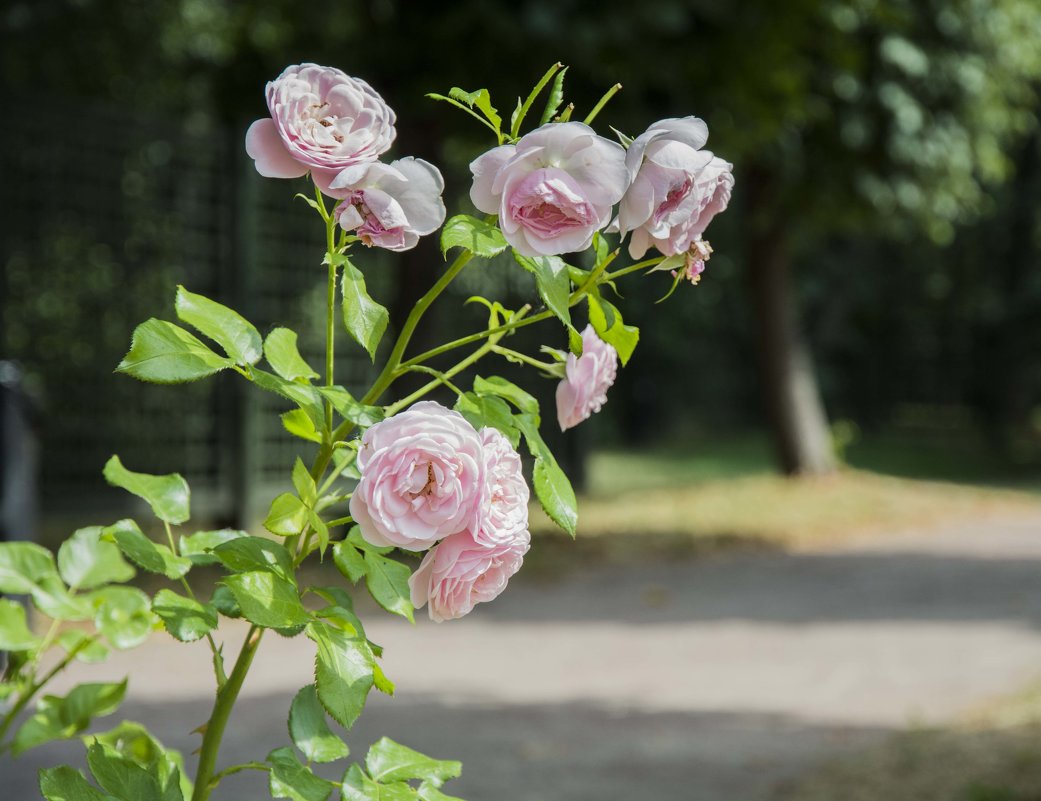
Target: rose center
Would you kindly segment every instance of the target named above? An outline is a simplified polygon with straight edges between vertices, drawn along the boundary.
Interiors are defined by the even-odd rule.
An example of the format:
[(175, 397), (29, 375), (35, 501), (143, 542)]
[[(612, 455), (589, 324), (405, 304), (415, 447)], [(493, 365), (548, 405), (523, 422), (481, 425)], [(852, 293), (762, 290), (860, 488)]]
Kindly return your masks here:
[(683, 182), (673, 185), (667, 194), (665, 199), (658, 207), (655, 212), (655, 220), (659, 221), (668, 214), (678, 208), (690, 193), (693, 187), (693, 180), (688, 176)]
[(434, 469), (431, 463), (427, 463), (427, 479), (425, 485), (418, 491), (408, 493), (410, 497), (414, 500), (420, 497), (428, 497), (433, 494), (437, 484)]

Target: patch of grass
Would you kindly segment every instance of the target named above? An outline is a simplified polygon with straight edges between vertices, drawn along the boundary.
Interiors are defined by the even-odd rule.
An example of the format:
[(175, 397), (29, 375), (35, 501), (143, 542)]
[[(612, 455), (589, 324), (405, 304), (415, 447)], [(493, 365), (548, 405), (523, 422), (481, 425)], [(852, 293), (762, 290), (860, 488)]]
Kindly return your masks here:
[(908, 731), (893, 735), (878, 745), (827, 763), (791, 784), (782, 795), (783, 801), (980, 801), (1041, 801), (1041, 683), (1035, 683), (1016, 695), (1000, 699), (949, 727)]

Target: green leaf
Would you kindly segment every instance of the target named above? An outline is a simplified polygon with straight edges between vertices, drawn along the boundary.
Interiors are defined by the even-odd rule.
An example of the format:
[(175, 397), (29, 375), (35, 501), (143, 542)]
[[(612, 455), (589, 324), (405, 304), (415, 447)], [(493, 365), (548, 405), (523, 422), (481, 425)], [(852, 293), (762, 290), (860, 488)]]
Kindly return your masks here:
[(96, 526), (77, 530), (60, 546), (57, 557), (57, 563), (61, 576), (68, 585), (75, 589), (91, 589), (109, 583), (123, 583), (133, 578), (136, 572), (132, 566), (125, 562), (118, 547), (112, 543), (101, 539), (103, 529)]
[(272, 572), (287, 581), (293, 582), (293, 558), (283, 545), (261, 537), (247, 536), (241, 538), (237, 538), (217, 546), (213, 552), (225, 567), (232, 571), (239, 573), (262, 571)]
[(366, 567), (366, 585), (373, 598), (387, 611), (402, 616), (414, 623), (413, 608), (408, 581), (412, 571), (405, 564), (367, 550), (363, 556)]
[(167, 631), (176, 639), (182, 642), (191, 642), (199, 639), (218, 626), (217, 611), (211, 605), (205, 605), (167, 589), (162, 589), (156, 595), (152, 604), (152, 610), (162, 621)]
[(281, 419), (283, 426), (289, 433), (305, 440), (320, 444), (322, 443), (322, 436), (316, 428), (314, 423), (306, 412), (298, 408), (282, 414)]
[(182, 556), (188, 558), (195, 565), (208, 565), (217, 564), (220, 560), (211, 552), (214, 548), (229, 541), (250, 536), (242, 530), (225, 529), (205, 531), (197, 532), (189, 536), (181, 536), (179, 540), (179, 551)]
[(385, 419), (385, 413), (381, 407), (362, 404), (354, 399), (343, 387), (337, 386), (318, 388), (321, 395), (331, 401), (335, 410), (345, 419), (363, 428), (367, 428)]
[(385, 736), (372, 745), (366, 757), (366, 768), (374, 780), (381, 782), (390, 782), (422, 779), (438, 786), (448, 780), (459, 776), (462, 769), (461, 762), (433, 759), (405, 746), (401, 745)]
[(69, 628), (60, 632), (57, 637), (58, 644), (68, 653), (75, 651), (77, 660), (86, 663), (96, 663), (104, 661), (110, 653), (108, 648), (96, 636), (75, 628)]
[(312, 619), (301, 602), (295, 585), (271, 572), (260, 571), (235, 574), (221, 580), (232, 592), (244, 618), (259, 626), (287, 631), (298, 629)]
[(350, 543), (346, 541), (339, 541), (333, 545), (333, 555), (334, 563), (340, 572), (354, 584), (364, 577), (367, 569), (366, 563), (361, 553)]
[(90, 744), (96, 742), (106, 747), (110, 753), (115, 753), (129, 760), (157, 778), (163, 793), (164, 801), (171, 801), (190, 798), (192, 794), (192, 783), (185, 774), (183, 757), (177, 750), (167, 748), (142, 725), (131, 721), (123, 721), (111, 730), (97, 735), (84, 735), (83, 739)]
[(269, 789), (273, 799), (285, 798), (294, 801), (325, 801), (333, 790), (334, 784), (314, 775), (308, 768), (301, 764), (290, 748), (282, 747), (268, 754), (267, 761), (271, 766), (269, 777)]
[(301, 500), (309, 507), (313, 507), (317, 497), (317, 489), (315, 481), (300, 457), (297, 457), (291, 476), (292, 482)]
[(453, 796), (449, 796), (441, 791), (436, 785), (428, 782), (423, 782), (419, 787), (417, 792), (419, 801), (464, 801), (461, 799)]
[(57, 570), (54, 558), (50, 551), (34, 543), (24, 542), (0, 543), (0, 593), (31, 595), (36, 607), (51, 618), (62, 620), (81, 620), (89, 618), (92, 610), (87, 599), (70, 595)]
[(620, 311), (607, 301), (590, 294), (588, 300), (589, 320), (600, 339), (614, 348), (618, 354), (623, 366), (627, 364), (639, 340), (639, 331), (637, 327), (624, 324)]
[(317, 645), (315, 680), (319, 700), (332, 718), (346, 728), (350, 728), (363, 709), (367, 695), (373, 685), (373, 656), (364, 639), (322, 622), (313, 622), (307, 626), (307, 634)]
[(131, 760), (120, 754), (117, 750), (96, 742), (88, 747), (87, 758), (88, 764), (95, 779), (101, 787), (118, 798), (128, 801), (166, 801), (157, 777)]
[(186, 522), (190, 516), (190, 491), (187, 483), (180, 474), (154, 475), (132, 472), (123, 466), (118, 456), (112, 456), (104, 467), (104, 476), (109, 484), (123, 489), (145, 500), (159, 519), (175, 525)]
[(316, 430), (321, 432), (325, 428), (325, 412), (322, 401), (317, 389), (307, 384), (296, 383), (254, 367), (250, 369), (250, 378), (256, 385), (265, 390), (279, 395), (297, 404), (300, 409), (304, 411), (311, 420)]
[(276, 328), (269, 333), (264, 343), (264, 354), (270, 366), (279, 376), (288, 381), (306, 381), (319, 377), (318, 373), (313, 370), (300, 355), (297, 346), (297, 334), (292, 330), (285, 328)]
[(391, 546), (376, 546), (366, 541), (361, 535), (361, 531), (359, 526), (353, 525), (349, 531), (345, 539), (361, 551), (366, 552), (370, 551), (381, 554), (386, 554), (390, 553), (395, 549)]
[(469, 215), (461, 214), (449, 219), (442, 229), (440, 241), (443, 255), (452, 247), (461, 247), (467, 249), (477, 256), (485, 258), (490, 258), (504, 251), (508, 244), (497, 226)]
[(495, 428), (505, 435), (515, 447), (519, 441), (519, 435), (513, 423), (513, 416), (510, 408), (505, 401), (496, 396), (479, 396), (471, 392), (467, 392), (457, 397), (454, 409), (476, 428), (491, 427)]
[(469, 108), (477, 107), (486, 117), (496, 131), (501, 130), (501, 118), (491, 103), (489, 90), (482, 88), (469, 93), (457, 87), (453, 87), (448, 94), (451, 98), (466, 104)]
[(139, 325), (133, 333), (131, 349), (116, 368), (116, 372), (125, 373), (143, 381), (165, 384), (190, 382), (212, 375), (235, 364), (233, 360), (218, 355), (192, 334), (177, 325), (153, 318)]
[(5, 599), (0, 599), (0, 651), (14, 652), (31, 651), (40, 645), (40, 639), (34, 635), (28, 627), (25, 608), (19, 603)]
[(524, 268), (535, 276), (538, 292), (548, 309), (570, 329), (573, 330), (569, 308), (571, 286), (569, 274), (566, 263), (559, 256), (543, 256), (531, 258), (522, 255), (513, 250), (515, 259)]
[(364, 277), (361, 271), (348, 261), (343, 262), (342, 295), (342, 305), (344, 324), (347, 331), (368, 353), (374, 362), (375, 353), (389, 322), (389, 313), (386, 308), (375, 301), (368, 294)]
[(566, 475), (556, 462), (540, 458), (536, 460), (533, 473), (535, 493), (543, 509), (552, 520), (574, 539), (577, 532), (577, 499)]
[(563, 86), (564, 78), (568, 68), (565, 66), (556, 74), (540, 121), (540, 125), (548, 123), (556, 114), (563, 100)]
[(266, 529), (272, 533), (281, 536), (292, 536), (301, 534), (308, 522), (308, 509), (298, 497), (290, 493), (283, 493), (276, 497), (273, 502), (263, 524)]
[(234, 595), (228, 587), (218, 584), (213, 591), (209, 602), (220, 614), (233, 619), (237, 619), (242, 617), (242, 612)]
[(93, 718), (110, 714), (117, 709), (125, 694), (126, 684), (125, 680), (119, 683), (94, 683), (77, 685), (64, 697), (49, 695), (42, 698), (34, 715), (23, 724), (16, 734), (12, 744), (12, 753), (17, 756), (29, 749), (57, 739), (67, 739), (86, 729)]
[(134, 520), (125, 519), (103, 529), (103, 536), (114, 540), (123, 554), (140, 567), (150, 572), (160, 574), (172, 579), (182, 578), (192, 567), (192, 561), (187, 558), (175, 555), (168, 546), (156, 543), (143, 534)]
[(47, 801), (119, 801), (111, 796), (104, 794), (89, 783), (81, 772), (68, 766), (61, 766), (41, 770), (39, 784), (41, 793)]
[(537, 400), (530, 394), (512, 382), (498, 376), (491, 376), (486, 379), (476, 375), (473, 384), (474, 392), (480, 395), (495, 395), (511, 403), (520, 411), (537, 417), (539, 413), (539, 405)]
[(529, 451), (536, 459), (533, 473), (535, 493), (543, 509), (552, 520), (572, 537), (576, 537), (577, 525), (577, 501), (573, 490), (569, 481), (543, 440), (539, 432), (537, 419), (527, 414), (518, 414), (514, 419), (524, 435)]
[(518, 110), (514, 112), (511, 124), (511, 137), (516, 138), (519, 132), (520, 127), (530, 108), (534, 101), (545, 86), (563, 66), (560, 62), (551, 66), (538, 82)]
[(325, 711), (319, 702), (315, 685), (308, 685), (301, 689), (294, 698), (290, 710), (288, 724), (291, 739), (310, 762), (325, 763), (344, 758), (350, 754), (346, 744), (330, 730), (325, 718)]
[(125, 650), (138, 646), (149, 637), (156, 619), (150, 609), (150, 601), (147, 595), (137, 588), (121, 586), (108, 586), (92, 593), (97, 607), (94, 620), (96, 627), (116, 649)]
[(241, 365), (254, 364), (262, 357), (262, 342), (260, 334), (250, 322), (233, 310), (204, 296), (191, 293), (182, 286), (178, 286), (175, 304), (176, 313), (180, 320), (190, 325), (220, 345), (231, 359)]
[(317, 546), (323, 558), (325, 552), (328, 547), (330, 537), (328, 527), (319, 514), (311, 510), (308, 510), (308, 519), (311, 527), (317, 535)]

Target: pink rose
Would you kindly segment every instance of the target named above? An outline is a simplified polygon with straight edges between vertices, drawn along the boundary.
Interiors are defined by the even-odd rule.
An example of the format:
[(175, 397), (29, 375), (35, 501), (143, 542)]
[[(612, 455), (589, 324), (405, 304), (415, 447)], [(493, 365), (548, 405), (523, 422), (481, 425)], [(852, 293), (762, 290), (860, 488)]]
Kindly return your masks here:
[(530, 533), (525, 529), (510, 541), (491, 547), (477, 543), (466, 530), (447, 538), (426, 554), (420, 566), (409, 580), (412, 604), (418, 609), (429, 603), (428, 613), (431, 619), (437, 622), (463, 617), (471, 611), (476, 604), (492, 600), (504, 590), (509, 580), (519, 569), (530, 546)]
[(521, 457), (504, 435), (494, 428), (483, 428), (480, 433), (484, 449), (484, 457), (489, 491), (485, 509), (479, 526), (472, 537), (477, 544), (492, 548), (515, 541), (519, 537), (526, 535), (528, 527), (528, 505), (530, 493), (523, 475)]
[(624, 150), (618, 145), (597, 135), (588, 125), (576, 122), (546, 124), (521, 138), (516, 145), (503, 145), (484, 154), (469, 165), (474, 177), (470, 195), (476, 207), (485, 213), (498, 215), (501, 229), (507, 241), (521, 254), (531, 257), (581, 251), (591, 246), (593, 234), (609, 224), (613, 205), (620, 200), (629, 183)]
[(362, 476), (350, 500), (350, 512), (366, 541), (378, 546), (394, 546), (412, 550), (423, 550), (438, 540), (461, 531), (478, 529), (488, 492), (482, 440), (473, 426), (458, 413), (431, 401), (424, 401), (369, 428), (362, 437), (356, 463)]
[(246, 132), (246, 149), (261, 176), (280, 178), (298, 178), (310, 170), (316, 174), (325, 173), (328, 180), (347, 167), (374, 161), (390, 147), (395, 137), (395, 114), (365, 81), (351, 77), (337, 69), (308, 63), (288, 67), (277, 79), (267, 84), (266, 93), (270, 117), (255, 121)]
[(618, 226), (622, 234), (632, 231), (629, 247), (630, 256), (638, 260), (652, 245), (665, 255), (677, 255), (686, 253), (716, 215), (727, 207), (734, 182), (731, 165), (702, 148), (707, 140), (707, 127), (700, 119), (689, 117), (682, 119), (669, 119), (656, 122), (630, 145), (625, 162), (633, 181), (620, 204)]
[(583, 353), (579, 358), (569, 352), (565, 364), (566, 377), (557, 385), (556, 398), (558, 422), (562, 431), (572, 428), (599, 411), (607, 399), (606, 392), (614, 382), (617, 374), (618, 356), (614, 348), (600, 339), (588, 324), (582, 333)]
[(433, 232), (443, 223), (446, 213), (441, 197), (444, 187), (443, 179), (438, 169), (424, 160), (410, 157), (397, 160), (388, 165), (378, 162), (342, 170), (322, 191), (344, 200), (336, 207), (335, 215), (341, 228), (357, 235), (365, 245), (400, 251), (411, 249), (418, 243), (419, 237)]

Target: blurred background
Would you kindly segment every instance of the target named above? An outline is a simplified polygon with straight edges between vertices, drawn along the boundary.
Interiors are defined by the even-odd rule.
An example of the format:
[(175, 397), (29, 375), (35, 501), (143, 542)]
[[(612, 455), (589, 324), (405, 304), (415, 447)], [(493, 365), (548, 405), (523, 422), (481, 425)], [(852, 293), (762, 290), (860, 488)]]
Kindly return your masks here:
[[(1019, 571), (1034, 558), (1041, 487), (1041, 7), (1037, 0), (617, 0), (245, 2), (226, 0), (7, 0), (0, 11), (0, 61), (4, 103), (0, 140), (0, 381), (4, 384), (5, 534), (55, 542), (85, 522), (108, 522), (123, 513), (121, 494), (104, 486), (99, 470), (112, 452), (136, 470), (182, 472), (192, 485), (195, 516), (215, 525), (252, 526), (287, 473), (297, 448), (277, 423), (278, 399), (254, 397), (228, 376), (187, 387), (151, 387), (112, 374), (136, 324), (151, 316), (171, 318), (175, 283), (231, 304), (265, 331), (282, 323), (299, 330), (305, 357), (320, 352), (324, 282), (321, 230), (308, 207), (292, 197), (304, 184), (259, 179), (241, 144), (247, 124), (266, 114), (262, 87), (291, 63), (331, 64), (372, 83), (399, 115), (394, 156), (418, 155), (442, 167), (449, 211), (470, 211), (468, 162), (492, 144), (476, 122), (423, 94), (488, 87), (499, 111), (508, 111), (555, 60), (570, 64), (565, 93), (582, 114), (616, 81), (625, 86), (598, 119), (634, 137), (655, 119), (696, 114), (710, 125), (709, 148), (736, 165), (732, 206), (706, 233), (716, 251), (701, 282), (656, 305), (667, 286), (651, 278), (623, 286), (625, 320), (641, 328), (641, 342), (602, 413), (555, 444), (583, 495), (580, 543), (573, 547), (549, 536), (532, 553), (533, 572), (556, 579), (591, 562), (610, 570), (631, 560), (756, 552), (838, 547), (860, 537), (941, 528), (957, 543), (991, 543), (987, 565), (1009, 564), (978, 592), (1004, 610), (985, 617), (1031, 631), (1030, 648), (976, 696), (1017, 689), (1041, 661), (1033, 573)], [(505, 258), (469, 268), (415, 346), (478, 329), (481, 310), (458, 304), (478, 292), (518, 305), (536, 297), (530, 278)], [(359, 259), (372, 291), (399, 325), (443, 261), (432, 241), (395, 260), (367, 251)], [(1026, 795), (970, 777), (941, 798), (1041, 798), (1041, 783)], [(373, 369), (359, 349), (339, 347), (337, 375), (349, 388), (365, 386)], [(967, 757), (900, 740), (896, 751), (924, 753), (924, 763), (969, 764)], [(669, 606), (672, 590), (652, 583), (634, 595), (644, 611)], [(942, 573), (935, 597), (958, 595), (958, 581)], [(772, 798), (730, 785), (729, 794), (688, 797)], [(826, 777), (802, 793), (830, 798)], [(1011, 585), (1022, 591), (1008, 607), (997, 602)], [(886, 785), (877, 798), (901, 797)]]

